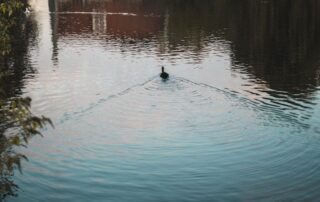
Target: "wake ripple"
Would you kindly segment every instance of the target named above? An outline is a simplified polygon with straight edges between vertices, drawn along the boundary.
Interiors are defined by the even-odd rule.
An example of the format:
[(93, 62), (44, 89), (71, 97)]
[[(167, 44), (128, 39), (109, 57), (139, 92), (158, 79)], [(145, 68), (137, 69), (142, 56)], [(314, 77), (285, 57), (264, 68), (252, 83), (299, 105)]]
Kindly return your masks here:
[(223, 96), (234, 106), (248, 109), (255, 112), (260, 119), (264, 119), (268, 122), (276, 125), (283, 126), (287, 125), (301, 127), (305, 129), (309, 127), (304, 121), (311, 116), (308, 106), (300, 104), (291, 100), (286, 100), (283, 96), (281, 101), (273, 97), (254, 98), (250, 98), (238, 92), (227, 89), (222, 89), (203, 83), (199, 83), (180, 77), (172, 77), (166, 81), (162, 81), (158, 76), (154, 76), (146, 81), (130, 87), (118, 93), (102, 98), (82, 109), (69, 113), (65, 113), (56, 125), (62, 124), (71, 119), (77, 119), (80, 117), (84, 116), (92, 110), (104, 104), (112, 99), (116, 99), (135, 91), (137, 91), (130, 98), (129, 102), (133, 102), (139, 96), (145, 99), (149, 99), (152, 97), (157, 97), (156, 102), (165, 102), (166, 94), (158, 95), (163, 91), (167, 91), (176, 92), (185, 91), (182, 95), (183, 99), (179, 100), (172, 99), (172, 104), (186, 104), (189, 99), (189, 104), (204, 105), (213, 105), (217, 96)]

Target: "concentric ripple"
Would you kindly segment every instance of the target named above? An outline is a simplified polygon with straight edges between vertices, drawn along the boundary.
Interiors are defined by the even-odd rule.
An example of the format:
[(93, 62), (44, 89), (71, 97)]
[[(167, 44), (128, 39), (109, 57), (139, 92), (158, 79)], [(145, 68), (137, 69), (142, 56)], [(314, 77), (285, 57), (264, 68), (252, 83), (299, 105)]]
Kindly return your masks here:
[[(164, 196), (168, 200), (203, 200), (217, 197), (224, 200), (280, 200), (289, 192), (289, 199), (302, 200), (318, 197), (320, 161), (317, 157), (318, 143), (310, 141), (302, 135), (294, 124), (285, 124), (288, 120), (278, 115), (264, 115), (279, 118), (274, 123), (258, 118), (260, 109), (264, 113), (271, 109), (231, 91), (223, 90), (204, 84), (199, 84), (183, 78), (173, 77), (166, 82), (158, 78), (152, 78), (146, 82), (134, 86), (119, 93), (100, 100), (86, 109), (69, 115), (68, 119), (58, 124), (56, 131), (64, 136), (49, 136), (40, 144), (46, 147), (47, 154), (41, 154), (41, 147), (32, 151), (33, 160), (27, 167), (28, 172), (19, 182), (28, 194), (19, 199), (32, 198), (36, 190), (47, 194), (39, 199), (64, 200), (88, 200), (94, 196), (96, 201), (110, 200), (115, 201), (133, 201), (159, 199)], [(35, 188), (29, 185), (29, 180), (38, 182)], [(55, 142), (55, 147), (48, 144), (51, 140)], [(306, 155), (315, 160), (309, 162)]]

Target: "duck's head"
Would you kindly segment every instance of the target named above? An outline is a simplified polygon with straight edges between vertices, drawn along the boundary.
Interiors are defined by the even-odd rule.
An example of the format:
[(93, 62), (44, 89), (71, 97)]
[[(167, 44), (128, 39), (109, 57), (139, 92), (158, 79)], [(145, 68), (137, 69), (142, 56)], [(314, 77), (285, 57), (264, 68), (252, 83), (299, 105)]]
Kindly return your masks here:
[(162, 72), (164, 72), (164, 66), (162, 66)]

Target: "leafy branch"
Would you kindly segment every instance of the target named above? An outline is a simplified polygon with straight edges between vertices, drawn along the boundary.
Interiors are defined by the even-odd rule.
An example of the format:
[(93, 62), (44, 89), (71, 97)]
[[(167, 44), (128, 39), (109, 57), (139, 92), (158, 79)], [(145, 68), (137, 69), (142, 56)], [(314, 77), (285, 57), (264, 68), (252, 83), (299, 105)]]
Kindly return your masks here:
[[(36, 116), (31, 111), (31, 98), (18, 98), (6, 99), (2, 98), (5, 90), (0, 87), (0, 202), (7, 196), (12, 195), (14, 196), (18, 188), (18, 186), (13, 182), (12, 177), (17, 168), (21, 173), (21, 164), (22, 160), (27, 160), (26, 156), (16, 151), (17, 148), (22, 147), (26, 147), (31, 138), (37, 135), (42, 135), (40, 131), (50, 124), (53, 128), (53, 124), (49, 118), (42, 116)], [(20, 0), (0, 0), (0, 71), (1, 69), (1, 60), (5, 62), (12, 50), (12, 46), (14, 39), (14, 29), (21, 24), (21, 19), (23, 19), (25, 9), (27, 8), (27, 5)], [(8, 75), (0, 72), (0, 80)]]

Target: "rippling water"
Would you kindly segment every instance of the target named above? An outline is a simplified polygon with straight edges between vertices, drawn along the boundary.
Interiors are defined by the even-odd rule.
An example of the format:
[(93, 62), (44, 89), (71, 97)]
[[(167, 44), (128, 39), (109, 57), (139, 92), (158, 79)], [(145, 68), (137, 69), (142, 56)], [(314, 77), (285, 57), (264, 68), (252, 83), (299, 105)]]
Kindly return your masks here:
[[(28, 43), (24, 44), (13, 60), (14, 65), (23, 65), (5, 84), (10, 96), (32, 96), (34, 112), (50, 117), (55, 124), (55, 129), (43, 130), (44, 138), (35, 138), (24, 152), (30, 160), (23, 164), (23, 175), (18, 174), (13, 178), (20, 188), (17, 197), (10, 197), (8, 201), (258, 201), (317, 201), (320, 196), (320, 106), (320, 58), (318, 54), (320, 47), (320, 4), (317, 0), (303, 1), (278, 1), (186, 0), (98, 1), (56, 0), (42, 1), (31, 0), (33, 11), (29, 17), (30, 33), (27, 37)], [(170, 75), (170, 79), (164, 82), (158, 77), (162, 64)]]

